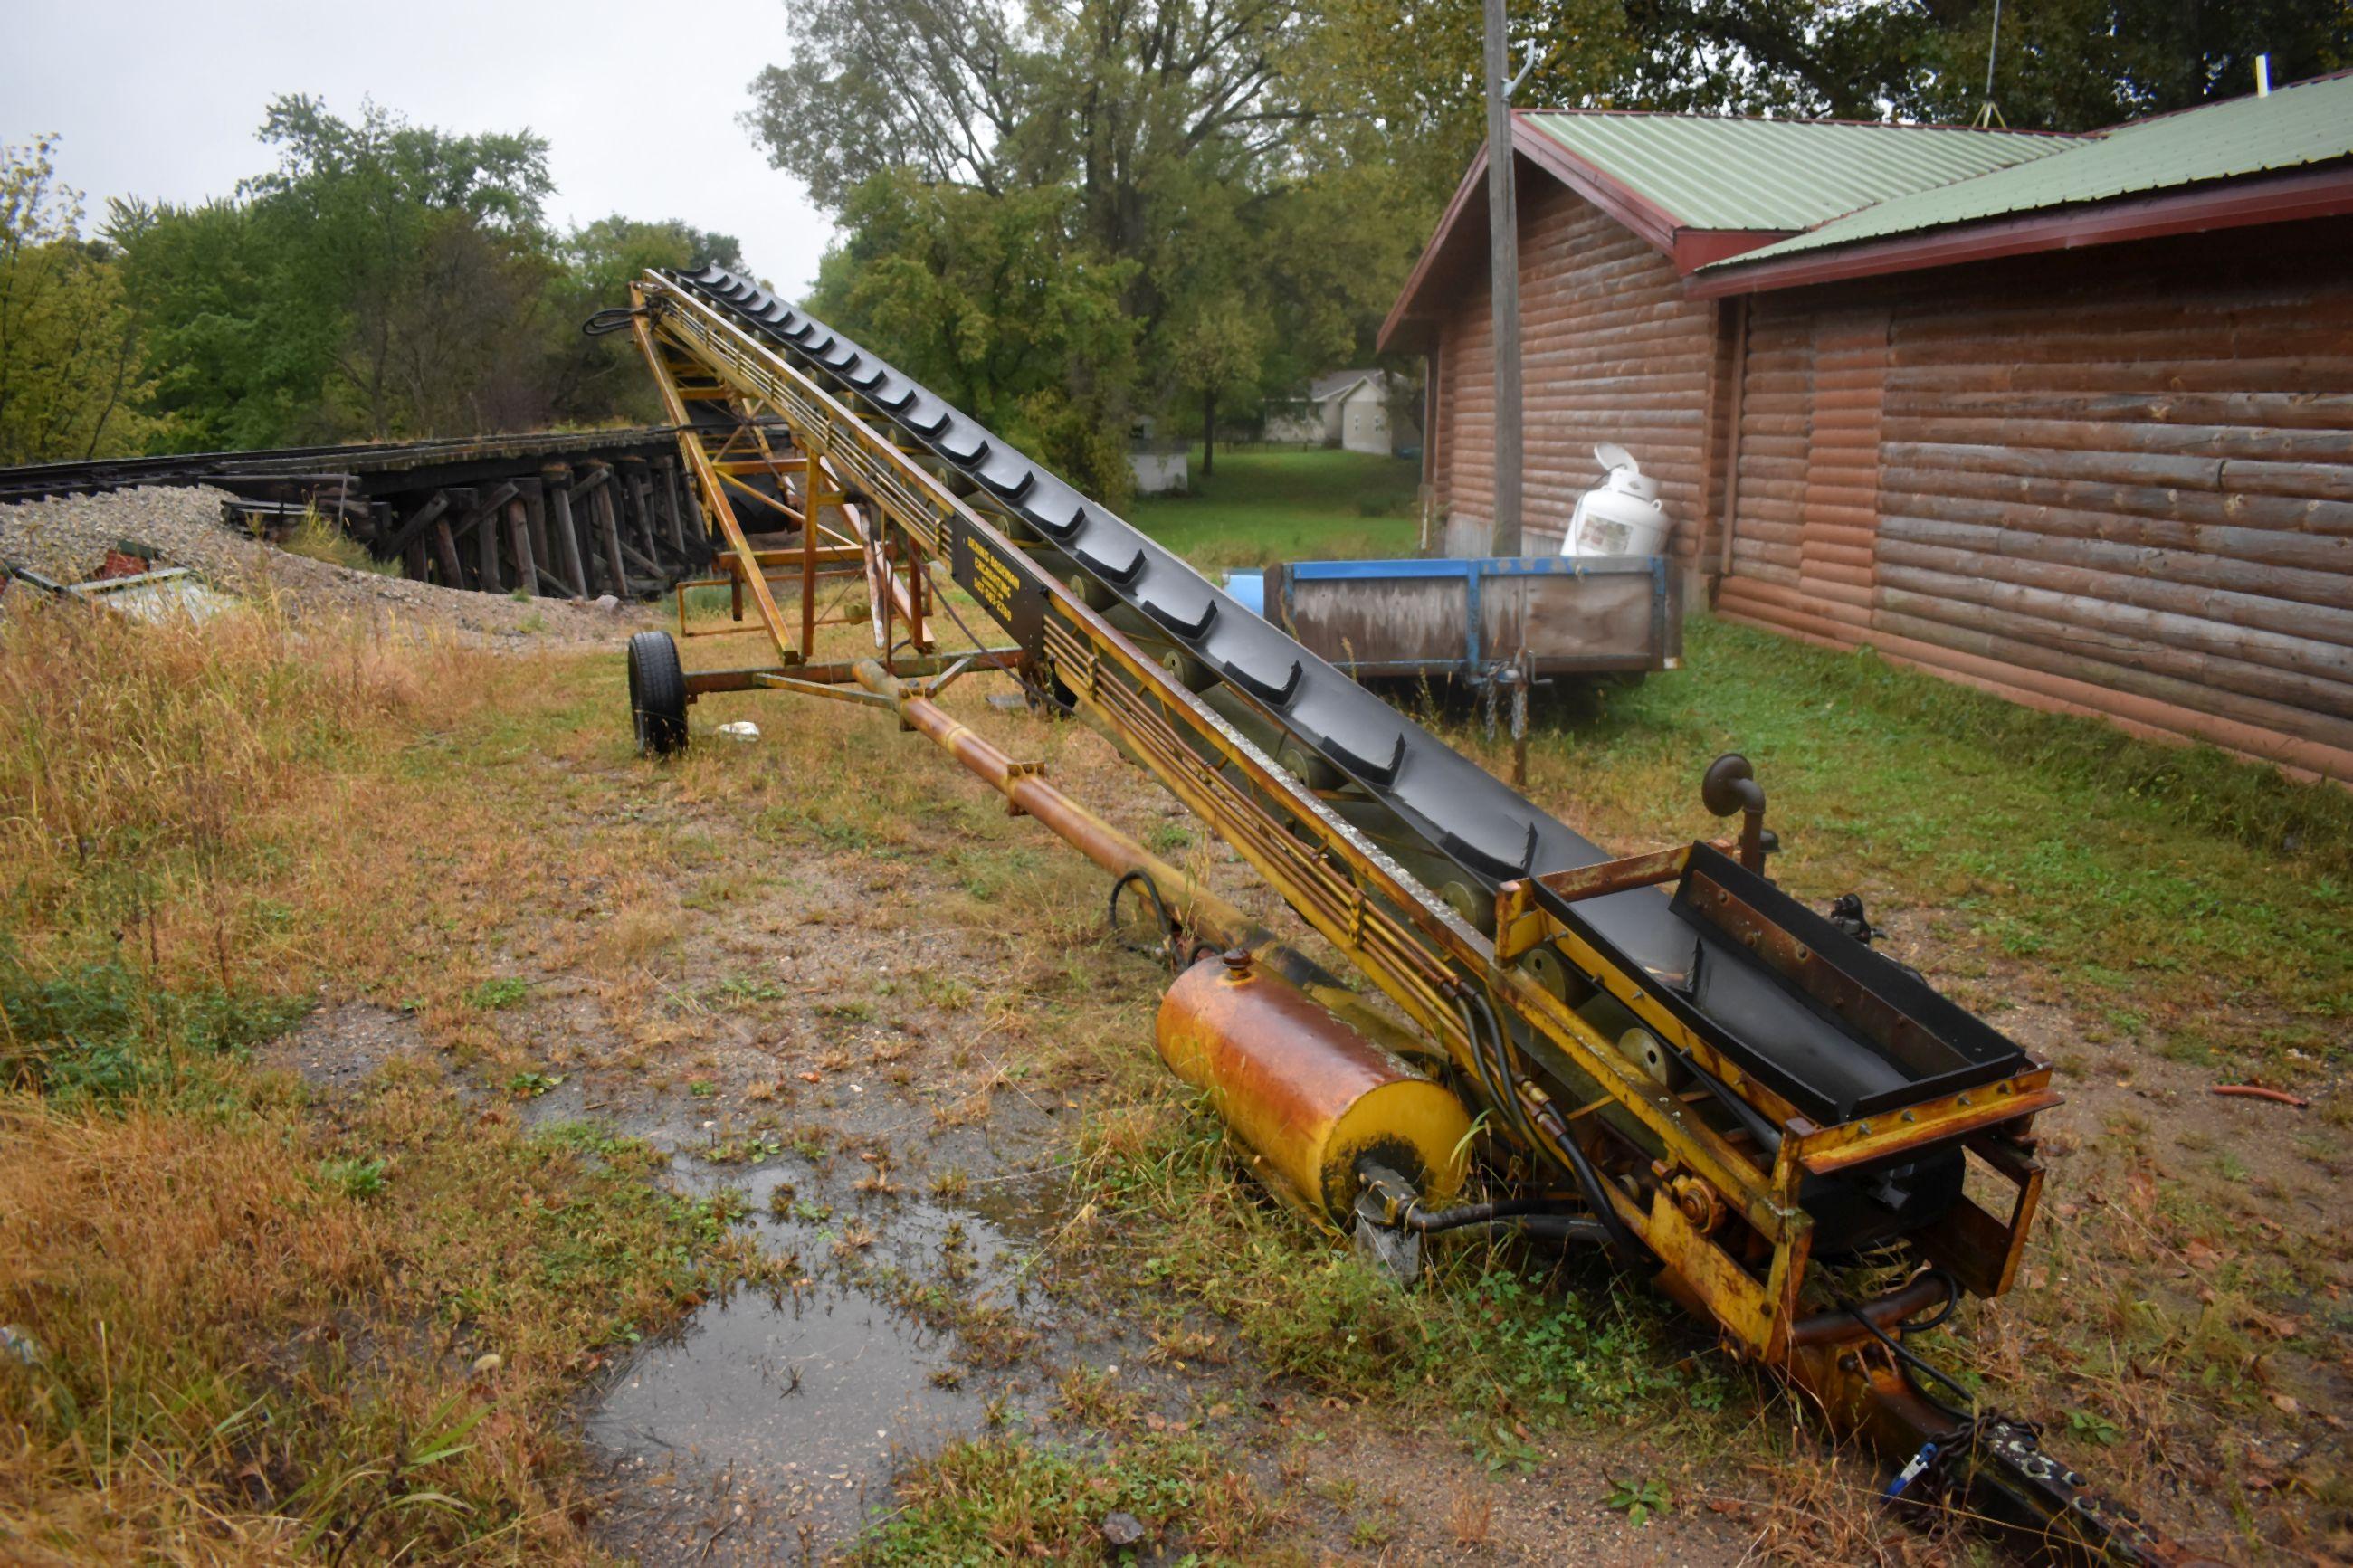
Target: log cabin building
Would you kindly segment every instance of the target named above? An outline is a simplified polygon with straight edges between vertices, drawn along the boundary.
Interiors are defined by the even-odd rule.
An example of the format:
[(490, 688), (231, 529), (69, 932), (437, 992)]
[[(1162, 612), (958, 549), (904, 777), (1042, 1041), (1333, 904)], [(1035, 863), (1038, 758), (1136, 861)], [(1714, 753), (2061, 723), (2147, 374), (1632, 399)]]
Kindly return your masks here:
[[(2100, 715), (2141, 732), (2206, 741), (2295, 770), (2353, 783), (2353, 72), (2083, 135), (1597, 111), (1514, 113), (1524, 377), (1524, 526), (1528, 552), (1556, 550), (1578, 495), (1599, 479), (1594, 443), (1618, 441), (1660, 479), (1690, 590), (1708, 593), (1719, 615), (1838, 647), (1858, 647), (2046, 709)], [(1493, 490), (1493, 380), (1483, 153), (1467, 174), (1385, 325), (1381, 347), (1427, 355), (1424, 479), (1449, 553), (1483, 549)]]

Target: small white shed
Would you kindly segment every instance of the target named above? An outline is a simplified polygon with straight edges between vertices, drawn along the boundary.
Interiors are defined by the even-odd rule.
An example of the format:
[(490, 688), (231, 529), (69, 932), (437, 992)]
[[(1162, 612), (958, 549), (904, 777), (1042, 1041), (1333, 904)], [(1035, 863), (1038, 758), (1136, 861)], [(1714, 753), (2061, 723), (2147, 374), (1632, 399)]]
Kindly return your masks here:
[(1264, 438), (1272, 443), (1292, 442), (1383, 454), (1395, 451), (1398, 439), (1389, 414), (1389, 401), (1398, 378), (1376, 368), (1333, 371), (1314, 378), (1303, 395), (1269, 405)]
[(1155, 422), (1147, 417), (1134, 422), (1128, 457), (1137, 495), (1182, 494), (1189, 489), (1189, 442), (1155, 438)]
[(1374, 375), (1356, 384), (1336, 401), (1340, 429), (1339, 445), (1346, 450), (1387, 455), (1393, 450), (1388, 400), (1387, 376)]

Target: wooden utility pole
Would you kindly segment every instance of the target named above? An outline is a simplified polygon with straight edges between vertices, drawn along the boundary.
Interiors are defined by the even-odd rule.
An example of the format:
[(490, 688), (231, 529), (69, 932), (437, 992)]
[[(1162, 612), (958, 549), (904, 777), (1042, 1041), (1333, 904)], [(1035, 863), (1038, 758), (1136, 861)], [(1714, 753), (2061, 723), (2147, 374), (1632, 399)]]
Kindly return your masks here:
[(1493, 522), (1489, 552), (1495, 556), (1516, 556), (1522, 553), (1522, 366), (1513, 136), (1507, 87), (1510, 80), (1504, 0), (1484, 0), (1485, 62), (1494, 393), (1494, 462)]

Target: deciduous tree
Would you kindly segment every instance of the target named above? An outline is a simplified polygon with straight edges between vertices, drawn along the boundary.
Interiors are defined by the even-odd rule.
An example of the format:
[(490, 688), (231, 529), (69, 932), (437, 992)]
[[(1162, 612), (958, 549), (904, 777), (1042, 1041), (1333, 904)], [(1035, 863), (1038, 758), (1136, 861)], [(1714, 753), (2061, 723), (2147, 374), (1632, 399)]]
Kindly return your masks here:
[(459, 136), (417, 125), (370, 101), (355, 122), (334, 116), (316, 99), (297, 95), (273, 101), (259, 135), (280, 152), (279, 168), (245, 183), (264, 241), (278, 262), (271, 286), (282, 317), (324, 358), (331, 389), (351, 403), (365, 433), (380, 438), (427, 427), (435, 421), (417, 398), (447, 396), (426, 379), (454, 372), (455, 339), (443, 329), (448, 315), (474, 315), (477, 329), (491, 320), (457, 289), (503, 290), (511, 282), (501, 275), (534, 245), (544, 199), (553, 189), (543, 141), (527, 132)]
[(81, 237), (82, 196), (57, 181), (53, 161), (54, 138), (42, 138), (28, 147), (0, 147), (0, 464), (79, 458), (130, 449), (144, 432), (134, 405), (146, 389), (140, 376), (137, 325), (126, 303), (116, 257), (106, 243)]
[(130, 307), (142, 326), (149, 377), (144, 402), (163, 421), (150, 438), (185, 449), (231, 448), (374, 437), (459, 434), (659, 416), (628, 339), (585, 340), (577, 329), (590, 312), (625, 299), (628, 281), (645, 267), (741, 260), (735, 241), (676, 222), (638, 222), (617, 215), (560, 237), (542, 221), (549, 184), (543, 142), (527, 133), (459, 136), (413, 124), (372, 103), (349, 122), (311, 99), (292, 96), (272, 104), (259, 136), (280, 152), (277, 168), (241, 184), (237, 196), (187, 208), (118, 201), (107, 233), (121, 249)]
[(1290, 91), (1284, 64), (1309, 25), (1305, 9), (1286, 0), (1039, 0), (1022, 11), (959, 0), (814, 0), (789, 12), (790, 58), (757, 77), (749, 123), (777, 165), (801, 177), (846, 233), (814, 303), (895, 356), (930, 367), (987, 410), (1018, 407), (1059, 462), (1084, 462), (1086, 482), (1114, 490), (1126, 482), (1116, 453), (1135, 407), (1156, 407), (1181, 386), (1176, 345), (1204, 317), (1188, 273), (1208, 259), (1223, 274), (1282, 262), (1253, 246), (1268, 199), (1305, 172), (1291, 156), (1305, 111)]

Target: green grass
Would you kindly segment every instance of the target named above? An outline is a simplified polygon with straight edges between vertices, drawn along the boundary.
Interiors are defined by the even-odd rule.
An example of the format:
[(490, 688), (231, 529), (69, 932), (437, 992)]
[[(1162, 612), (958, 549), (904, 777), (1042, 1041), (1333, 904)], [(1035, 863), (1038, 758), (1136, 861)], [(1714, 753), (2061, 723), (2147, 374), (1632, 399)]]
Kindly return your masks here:
[(487, 1011), (505, 1010), (520, 1005), (530, 997), (532, 987), (530, 982), (520, 977), (501, 976), (481, 982), (469, 993), (468, 1001), (477, 1009)]
[(1197, 493), (1182, 498), (1141, 498), (1129, 508), (1129, 520), (1164, 544), (1206, 568), (1254, 566), (1292, 560), (1381, 558), (1409, 554), (1417, 544), (1419, 467), (1409, 460), (1336, 450), (1219, 450), (1214, 475), (1202, 479), (1197, 454), (1193, 468)]
[(2284, 1052), (2342, 1056), (2342, 1019), (2353, 1015), (2353, 795), (2331, 786), (2300, 784), (2215, 751), (2143, 742), (2098, 721), (2038, 712), (1861, 654), (1840, 654), (1698, 616), (1688, 626), (1688, 666), (1633, 689), (1588, 694), (1531, 742), (1531, 794), (1616, 847), (1723, 831), (1698, 805), (1698, 773), (1715, 753), (1739, 749), (1754, 761), (1786, 850), (1776, 873), (1811, 901), (1852, 887), (1872, 890), (1874, 915), (1924, 908), (1989, 962), (2014, 962), (2094, 1029), (2089, 1037), (2158, 1041), (2181, 1029), (2247, 1068), (2250, 1054), (2284, 1071), (2297, 1064)]
[(1499, 1468), (1532, 1465), (1538, 1451), (1516, 1446), (1568, 1428), (1720, 1408), (1728, 1388), (1713, 1369), (1678, 1370), (1684, 1352), (1671, 1314), (1654, 1298), (1615, 1289), (1606, 1270), (1580, 1262), (1560, 1266), (1515, 1245), (1458, 1238), (1433, 1246), (1424, 1283), (1404, 1291), (1270, 1200), (1239, 1168), (1216, 1119), (1181, 1089), (1164, 1085), (1147, 1102), (1092, 1131), (1081, 1191), (1112, 1223), (1089, 1243), (1119, 1276), (1164, 1291), (1173, 1310), (1206, 1309), (1230, 1324), (1264, 1370), (1350, 1401), (1374, 1401), (1433, 1419)]
[[(1067, 1447), (1018, 1435), (955, 1442), (901, 1478), (897, 1488), (903, 1505), (862, 1540), (854, 1561), (871, 1565), (993, 1563), (1030, 1558), (1133, 1562), (1159, 1555), (1152, 1547), (1183, 1544), (1187, 1563), (1245, 1561), (1247, 1548), (1260, 1547), (1278, 1519), (1247, 1475), (1228, 1468), (1228, 1450), (1203, 1433), (1143, 1433), (1100, 1447)], [(1099, 1526), (1113, 1511), (1131, 1513), (1145, 1528), (1144, 1551), (1106, 1552)]]
[[(312, 621), (297, 631), (265, 605), (185, 625), (151, 626), (35, 605), (0, 620), (0, 1317), (21, 1347), (0, 1383), (0, 1532), (83, 1561), (600, 1563), (575, 1476), (573, 1403), (585, 1379), (626, 1342), (670, 1324), (746, 1244), (725, 1213), (655, 1189), (643, 1155), (610, 1140), (534, 1132), (463, 1092), (433, 1053), (395, 1055), (366, 1085), (322, 1103), (254, 1058), (322, 996), (404, 997), (420, 1040), (477, 1056), (503, 1047), (488, 1016), (528, 1002), (527, 983), (485, 973), (522, 906), (543, 897), (537, 867), (504, 847), (548, 803), (522, 765), (566, 742), (625, 753), (609, 693), (576, 691), (558, 665), (502, 667), (496, 702), (475, 696), (491, 672), (471, 650)], [(581, 852), (608, 879), (629, 852), (604, 844)]]
[(261, 994), (228, 993), (196, 984), (177, 994), (151, 987), (114, 952), (92, 951), (44, 974), (26, 968), (9, 932), (0, 930), (0, 1081), (38, 1091), (56, 1107), (113, 1106), (145, 1094), (167, 1099), (198, 1083), (200, 1094), (211, 1092), (200, 1065), (276, 1036), (300, 1016), (300, 1005)]

